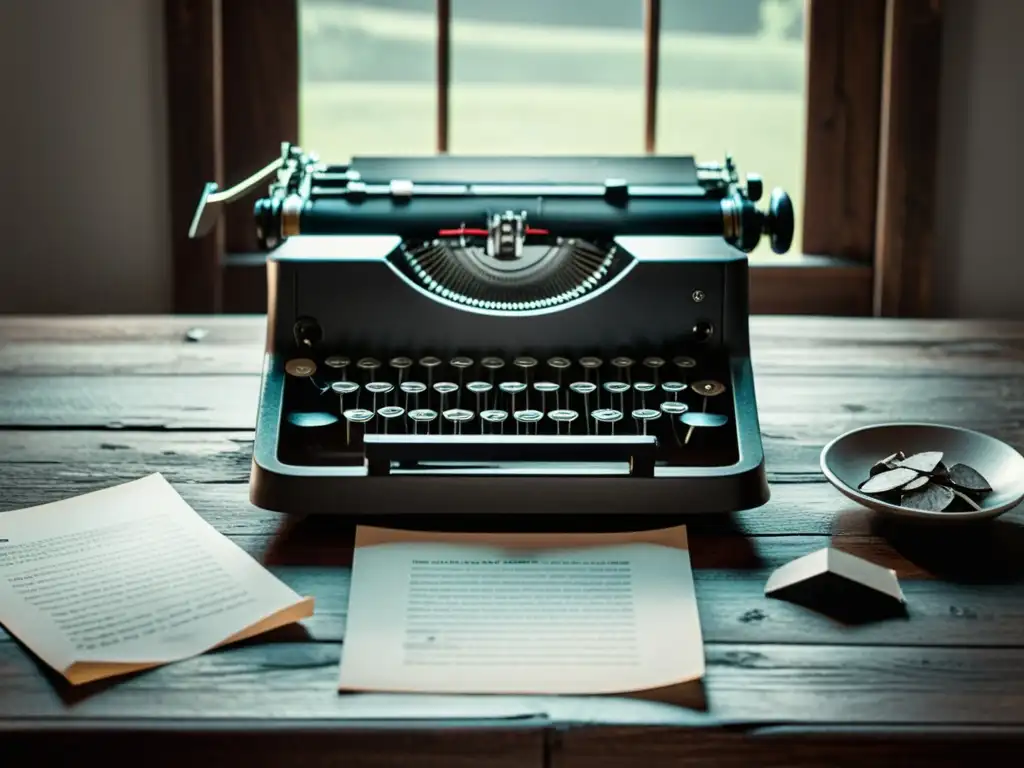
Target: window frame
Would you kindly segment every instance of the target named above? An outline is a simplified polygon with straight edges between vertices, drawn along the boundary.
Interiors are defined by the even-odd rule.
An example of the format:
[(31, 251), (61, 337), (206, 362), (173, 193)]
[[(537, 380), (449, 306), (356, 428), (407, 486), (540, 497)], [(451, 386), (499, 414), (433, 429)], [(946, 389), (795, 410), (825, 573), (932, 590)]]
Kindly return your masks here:
[[(750, 264), (752, 314), (798, 314), (919, 316), (928, 314), (937, 123), (941, 29), (939, 0), (808, 0), (805, 37), (808, 51), (803, 253)], [(175, 312), (266, 312), (266, 292), (263, 265), (251, 219), (252, 199), (234, 204), (209, 238), (189, 241), (187, 232), (203, 183), (213, 179), (222, 185), (246, 177), (278, 154), (281, 141), (299, 139), (299, 0), (164, 0), (170, 135)], [(644, 4), (644, 147), (648, 153), (656, 152), (661, 0), (635, 0)], [(451, 0), (437, 0), (437, 152), (448, 150)]]

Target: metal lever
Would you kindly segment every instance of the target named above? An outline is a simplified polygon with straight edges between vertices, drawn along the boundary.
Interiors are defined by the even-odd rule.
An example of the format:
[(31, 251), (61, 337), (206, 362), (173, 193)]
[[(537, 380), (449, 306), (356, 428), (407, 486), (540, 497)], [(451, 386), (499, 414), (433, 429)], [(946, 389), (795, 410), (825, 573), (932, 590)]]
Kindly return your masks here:
[(238, 184), (225, 190), (219, 191), (216, 182), (210, 182), (205, 185), (189, 230), (189, 238), (200, 238), (206, 235), (212, 230), (220, 215), (223, 206), (242, 197), (279, 171), (283, 166), (285, 159), (283, 155)]
[(482, 462), (629, 462), (632, 477), (653, 477), (658, 444), (655, 436), (477, 435), (419, 435), (374, 433), (363, 437), (368, 473), (373, 476), (389, 475), (392, 463), (423, 462), (461, 462), (478, 464)]

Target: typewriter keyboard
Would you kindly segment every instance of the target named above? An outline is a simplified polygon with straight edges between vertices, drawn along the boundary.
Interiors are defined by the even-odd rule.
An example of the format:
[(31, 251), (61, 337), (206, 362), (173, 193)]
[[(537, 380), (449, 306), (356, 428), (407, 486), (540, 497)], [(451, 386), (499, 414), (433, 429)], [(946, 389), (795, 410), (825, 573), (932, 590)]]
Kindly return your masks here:
[(738, 458), (734, 405), (727, 359), (697, 358), (666, 350), (647, 354), (563, 356), (366, 356), (335, 354), (317, 358), (297, 357), (285, 361), (285, 385), (279, 453), (284, 463), (312, 465), (358, 464), (362, 461), (364, 436), (372, 434), (433, 435), (519, 435), (528, 451), (531, 437), (561, 435), (578, 437), (639, 435), (656, 437), (659, 464), (709, 466), (733, 464)]

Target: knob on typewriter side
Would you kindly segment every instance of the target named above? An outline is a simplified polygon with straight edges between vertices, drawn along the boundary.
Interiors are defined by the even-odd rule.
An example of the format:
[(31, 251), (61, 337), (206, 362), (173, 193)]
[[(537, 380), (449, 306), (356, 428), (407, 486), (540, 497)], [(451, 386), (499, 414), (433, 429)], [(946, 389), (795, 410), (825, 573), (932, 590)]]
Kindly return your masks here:
[(792, 201), (786, 192), (779, 188), (775, 188), (770, 196), (768, 212), (765, 216), (763, 228), (765, 234), (769, 236), (772, 250), (777, 254), (784, 254), (791, 248), (794, 233), (795, 217)]

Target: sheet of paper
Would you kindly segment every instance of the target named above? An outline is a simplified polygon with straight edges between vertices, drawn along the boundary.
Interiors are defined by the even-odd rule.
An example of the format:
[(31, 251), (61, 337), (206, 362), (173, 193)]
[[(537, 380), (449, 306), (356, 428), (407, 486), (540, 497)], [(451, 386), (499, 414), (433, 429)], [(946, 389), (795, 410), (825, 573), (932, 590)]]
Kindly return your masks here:
[(296, 594), (241, 549), (202, 519), (160, 474), (155, 474), (135, 481), (47, 505), (0, 513), (0, 623), (48, 664), (76, 684), (191, 657), (214, 647), (258, 634), (312, 615), (313, 601)]
[(414, 532), (368, 527), (357, 528), (345, 639), (342, 650), (339, 689), (437, 693), (517, 694), (597, 694), (648, 691), (702, 678), (705, 662), (685, 526), (655, 531), (605, 534), (465, 534)]

